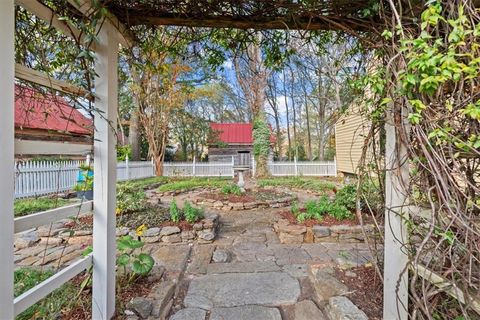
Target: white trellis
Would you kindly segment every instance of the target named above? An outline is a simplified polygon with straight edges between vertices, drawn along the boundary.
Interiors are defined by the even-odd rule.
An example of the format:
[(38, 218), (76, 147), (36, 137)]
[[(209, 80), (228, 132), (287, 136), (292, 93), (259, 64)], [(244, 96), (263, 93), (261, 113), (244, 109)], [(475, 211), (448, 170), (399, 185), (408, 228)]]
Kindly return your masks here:
[[(68, 83), (53, 79), (39, 72), (14, 63), (14, 43), (15, 25), (14, 14), (15, 4), (14, 0), (1, 0), (0, 5), (0, 42), (2, 46), (0, 53), (0, 87), (2, 91), (0, 98), (0, 106), (2, 113), (0, 120), (0, 141), (2, 148), (0, 155), (0, 202), (3, 210), (0, 216), (0, 251), (2, 255), (0, 266), (0, 319), (11, 319), (93, 264), (92, 319), (109, 319), (113, 316), (115, 308), (115, 250), (116, 155), (115, 148), (116, 138), (111, 128), (116, 128), (117, 98), (117, 75), (119, 42), (126, 46), (126, 40), (119, 33), (125, 34), (125, 29), (113, 16), (109, 16), (101, 26), (95, 48), (97, 56), (95, 67), (96, 74), (95, 83), (95, 105), (97, 112), (95, 117), (94, 152), (95, 157), (94, 194), (94, 201), (47, 211), (13, 220), (14, 182), (14, 158), (16, 141), (14, 145), (14, 87), (15, 77), (71, 94), (85, 96), (86, 91)], [(14, 261), (13, 256), (13, 233), (35, 227), (68, 216), (75, 215), (79, 210), (83, 212), (95, 210), (93, 232), (93, 254), (78, 260), (48, 279), (14, 299), (13, 286)], [(40, 2), (36, 0), (17, 0), (16, 4), (21, 5), (65, 34), (79, 36), (78, 30), (68, 25)], [(90, 0), (67, 0), (69, 4), (85, 15), (91, 10)], [(77, 147), (71, 144), (59, 143), (47, 146), (52, 149), (58, 148), (57, 153), (85, 150), (85, 146)], [(26, 147), (19, 141), (18, 148)], [(28, 152), (36, 146), (31, 145)]]

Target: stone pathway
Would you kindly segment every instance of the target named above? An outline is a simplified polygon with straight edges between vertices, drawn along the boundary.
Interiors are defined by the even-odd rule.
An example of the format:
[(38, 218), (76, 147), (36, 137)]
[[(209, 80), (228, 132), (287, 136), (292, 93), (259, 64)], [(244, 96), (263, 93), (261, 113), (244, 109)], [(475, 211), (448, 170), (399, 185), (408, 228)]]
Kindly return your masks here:
[[(364, 313), (343, 296), (349, 290), (335, 278), (332, 267), (338, 265), (356, 266), (364, 264), (373, 259), (364, 243), (347, 244), (335, 243), (281, 244), (273, 228), (273, 224), (279, 217), (278, 213), (283, 209), (255, 209), (257, 210), (220, 212), (220, 227), (215, 242), (206, 244), (195, 243), (147, 243), (143, 250), (151, 253), (156, 263), (154, 268), (159, 269), (157, 283), (153, 284), (152, 293), (147, 297), (132, 301), (125, 318), (129, 320), (146, 319), (197, 320), (256, 320), (367, 319)], [(34, 247), (17, 248), (15, 255), (16, 266), (56, 267), (67, 264), (79, 257), (91, 240), (91, 235), (84, 235), (83, 242), (58, 244), (46, 243), (46, 239), (31, 239), (37, 243)], [(177, 195), (176, 200), (180, 205), (192, 195)]]
[[(273, 221), (277, 218), (277, 211), (273, 209), (223, 213), (220, 219), (220, 232), (214, 244), (196, 244), (190, 249), (190, 254), (181, 276), (177, 278), (179, 286), (170, 315), (170, 320), (189, 319), (216, 320), (283, 320), (338, 319), (367, 319), (364, 313), (354, 306), (336, 296), (347, 293), (346, 287), (335, 279), (331, 267), (340, 264), (358, 265), (368, 262), (371, 258), (365, 244), (309, 244), (289, 245), (281, 244), (272, 228)], [(176, 246), (180, 253), (179, 261), (184, 255), (181, 248)], [(167, 262), (170, 258), (166, 258), (167, 252), (164, 256)]]

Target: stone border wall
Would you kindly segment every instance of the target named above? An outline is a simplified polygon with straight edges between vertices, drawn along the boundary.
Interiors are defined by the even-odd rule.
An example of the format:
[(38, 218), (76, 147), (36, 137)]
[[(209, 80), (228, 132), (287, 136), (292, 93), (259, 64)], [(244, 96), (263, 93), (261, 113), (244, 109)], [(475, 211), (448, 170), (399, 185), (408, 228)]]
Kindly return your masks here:
[[(77, 230), (72, 231), (64, 225), (71, 223), (71, 219), (64, 219), (52, 225), (52, 229), (48, 226), (42, 226), (34, 230), (16, 234), (15, 239), (14, 246), (16, 250), (32, 247), (38, 244), (45, 244), (47, 243), (51, 246), (59, 246), (67, 243), (71, 245), (79, 244), (88, 245), (92, 243), (92, 229)], [(207, 217), (195, 223), (192, 230), (187, 230), (183, 231), (177, 226), (152, 227), (144, 231), (140, 241), (147, 243), (154, 243), (159, 242), (170, 243), (191, 242), (196, 241), (199, 243), (212, 243), (217, 234), (219, 225), (219, 215), (210, 213)], [(125, 227), (117, 227), (115, 236), (120, 237), (128, 234), (137, 239), (136, 230)]]
[[(364, 235), (362, 230), (362, 226), (358, 225), (353, 226), (345, 225), (326, 226), (316, 225), (308, 227), (302, 225), (292, 224), (286, 219), (279, 219), (274, 225), (274, 230), (278, 234), (280, 242), (284, 244), (320, 243), (333, 243), (337, 242), (346, 243), (357, 243), (364, 242)], [(364, 225), (364, 229), (367, 236), (375, 237), (379, 238), (376, 229), (373, 225)]]
[(217, 200), (204, 198), (196, 198), (192, 201), (198, 205), (199, 205), (216, 209), (224, 211), (229, 211), (233, 210), (235, 211), (256, 209), (257, 208), (278, 208), (290, 206), (293, 201), (297, 199), (294, 195), (289, 195), (276, 199), (264, 201), (242, 202), (229, 202), (228, 200), (224, 201)]

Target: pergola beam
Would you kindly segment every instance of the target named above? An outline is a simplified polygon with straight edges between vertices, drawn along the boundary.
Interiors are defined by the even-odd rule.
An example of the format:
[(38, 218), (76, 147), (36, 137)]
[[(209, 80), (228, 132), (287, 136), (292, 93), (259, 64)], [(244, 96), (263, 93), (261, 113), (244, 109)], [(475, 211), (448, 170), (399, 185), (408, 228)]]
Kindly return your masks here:
[(147, 16), (141, 17), (135, 16), (126, 18), (130, 25), (167, 25), (193, 27), (222, 28), (251, 29), (272, 29), (295, 30), (330, 30), (347, 29), (348, 26), (356, 25), (355, 30), (361, 30), (365, 22), (357, 19), (347, 19), (342, 18), (340, 23), (339, 18), (326, 16), (313, 18), (277, 17), (240, 17), (218, 16), (204, 17), (200, 18), (171, 16), (159, 16), (151, 17)]
[(25, 9), (39, 18), (50, 24), (50, 25), (63, 33), (68, 36), (71, 36), (78, 40), (81, 40), (82, 32), (73, 26), (69, 25), (59, 17), (56, 13), (42, 3), (37, 0), (15, 0), (16, 4), (19, 5)]
[[(134, 38), (128, 29), (112, 14), (108, 14), (107, 17), (108, 22), (116, 29), (119, 34), (118, 40), (123, 47), (130, 47), (133, 43)], [(85, 16), (87, 17), (94, 12), (95, 9), (92, 6), (90, 0), (67, 0), (69, 4), (75, 8)]]
[(41, 72), (24, 66), (20, 64), (15, 64), (15, 78), (20, 79), (40, 85), (44, 87), (48, 87), (61, 92), (69, 94), (86, 98), (90, 100), (93, 99), (92, 95), (86, 90), (82, 88), (77, 87), (64, 81), (55, 79), (46, 74)]

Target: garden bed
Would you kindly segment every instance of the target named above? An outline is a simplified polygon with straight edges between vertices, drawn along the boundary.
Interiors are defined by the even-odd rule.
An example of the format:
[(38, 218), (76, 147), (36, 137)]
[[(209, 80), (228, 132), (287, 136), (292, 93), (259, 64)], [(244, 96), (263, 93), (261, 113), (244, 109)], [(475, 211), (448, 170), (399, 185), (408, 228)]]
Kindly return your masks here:
[(264, 189), (253, 189), (239, 194), (230, 194), (216, 191), (216, 193), (206, 192), (200, 194), (195, 197), (194, 202), (200, 205), (225, 211), (236, 210), (249, 210), (257, 208), (277, 208), (290, 206), (296, 199), (294, 195), (287, 193)]

